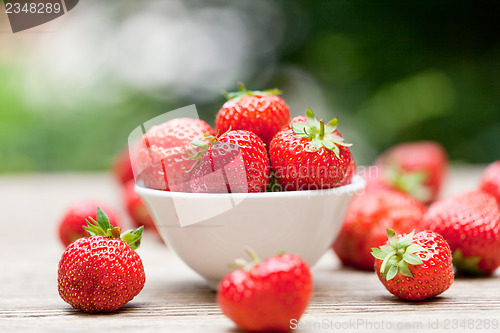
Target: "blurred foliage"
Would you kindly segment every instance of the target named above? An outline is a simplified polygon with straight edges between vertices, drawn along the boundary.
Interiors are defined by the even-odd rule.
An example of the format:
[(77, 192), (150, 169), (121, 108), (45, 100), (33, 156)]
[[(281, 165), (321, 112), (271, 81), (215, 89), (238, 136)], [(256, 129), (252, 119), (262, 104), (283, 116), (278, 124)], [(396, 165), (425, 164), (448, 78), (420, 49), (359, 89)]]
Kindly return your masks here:
[(361, 156), (358, 160), (369, 164), (378, 152), (398, 142), (425, 139), (436, 140), (444, 145), (452, 160), (476, 163), (486, 163), (500, 159), (500, 39), (499, 1), (417, 1), (385, 2), (381, 5), (371, 1), (300, 1), (301, 7), (308, 12), (310, 27), (307, 39), (299, 49), (284, 55), (283, 61), (302, 64), (316, 76), (327, 95), (331, 91), (332, 102), (353, 114), (355, 123), (367, 138), (367, 144), (375, 146), (371, 156)]
[[(500, 159), (500, 41), (498, 16), (500, 6), (497, 2), (475, 1), (434, 2), (418, 1), (392, 2), (379, 5), (372, 1), (297, 1), (277, 1), (284, 18), (283, 39), (278, 46), (275, 70), (263, 76), (250, 73), (247, 78), (247, 87), (262, 89), (277, 85), (286, 89), (291, 78), (283, 74), (285, 68), (298, 68), (312, 76), (333, 116), (338, 112), (351, 124), (344, 136), (358, 138), (354, 150), (358, 163), (369, 164), (380, 151), (398, 142), (413, 140), (436, 140), (444, 145), (452, 160), (476, 163), (485, 163)], [(27, 102), (20, 73), (24, 70), (21, 65), (0, 58), (0, 172), (79, 170), (100, 170), (108, 167), (115, 153), (126, 146), (128, 133), (141, 123), (155, 116), (181, 106), (196, 103), (202, 118), (211, 123), (224, 98), (218, 96), (200, 101), (185, 96), (163, 99), (154, 94), (132, 89), (123, 94), (127, 97), (114, 103), (89, 102), (72, 106), (71, 111), (55, 110), (46, 105), (35, 107)]]

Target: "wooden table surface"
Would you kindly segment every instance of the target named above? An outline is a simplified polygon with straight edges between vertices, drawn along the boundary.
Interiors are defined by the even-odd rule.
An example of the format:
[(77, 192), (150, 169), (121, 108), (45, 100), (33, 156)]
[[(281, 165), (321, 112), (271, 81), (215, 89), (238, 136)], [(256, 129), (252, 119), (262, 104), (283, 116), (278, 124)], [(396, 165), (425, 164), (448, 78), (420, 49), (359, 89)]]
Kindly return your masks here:
[[(200, 277), (186, 266), (152, 234), (146, 234), (142, 246), (138, 251), (144, 263), (147, 279), (145, 287), (140, 294), (120, 311), (110, 314), (90, 315), (74, 310), (59, 297), (57, 290), (57, 265), (63, 249), (57, 239), (56, 226), (68, 204), (78, 199), (92, 198), (120, 209), (121, 195), (118, 187), (108, 174), (44, 174), (40, 175), (5, 175), (0, 177), (0, 216), (2, 231), (0, 258), (0, 332), (128, 332), (237, 332), (232, 322), (223, 316), (215, 302), (215, 295)], [(332, 253), (327, 253), (313, 269), (315, 287), (312, 301), (300, 322), (301, 332), (334, 331), (338, 332), (407, 331), (421, 332), (456, 331), (499, 331), (500, 311), (500, 271), (488, 279), (458, 278), (450, 289), (441, 296), (430, 301), (413, 303), (399, 301), (387, 292), (373, 273), (343, 269)], [(444, 195), (474, 188), (479, 178), (481, 167), (455, 167), (450, 174)]]

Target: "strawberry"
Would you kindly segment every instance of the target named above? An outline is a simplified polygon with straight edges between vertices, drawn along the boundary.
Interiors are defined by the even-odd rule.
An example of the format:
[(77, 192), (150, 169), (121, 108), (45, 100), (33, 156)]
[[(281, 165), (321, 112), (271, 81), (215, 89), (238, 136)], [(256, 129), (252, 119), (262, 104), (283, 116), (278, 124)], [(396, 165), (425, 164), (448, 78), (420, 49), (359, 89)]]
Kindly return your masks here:
[(415, 142), (403, 143), (392, 147), (384, 152), (377, 160), (376, 165), (380, 170), (380, 181), (390, 187), (409, 194), (418, 200), (426, 204), (435, 200), (439, 193), (445, 178), (448, 163), (448, 159), (445, 150), (440, 144), (430, 141), (421, 141)]
[[(66, 247), (77, 239), (89, 236), (89, 233), (82, 228), (86, 225), (86, 220), (90, 218), (97, 219), (96, 213), (98, 206), (98, 204), (90, 200), (81, 200), (70, 205), (59, 223), (58, 228), (59, 237), (62, 244)], [(109, 208), (105, 208), (108, 213), (111, 224), (117, 227), (121, 226), (121, 221), (116, 213)]]
[(450, 197), (434, 203), (429, 208), (423, 219), (423, 227), (440, 234), (447, 240), (453, 253), (453, 262), (459, 272), (475, 275), (491, 275), (500, 264), (500, 209), (494, 197), (488, 193), (478, 190), (474, 190)]
[(191, 148), (190, 142), (204, 138), (205, 134), (215, 135), (214, 131), (206, 122), (197, 119), (183, 118), (176, 118), (150, 128), (144, 136), (134, 156), (135, 165), (134, 167), (139, 175), (138, 180), (144, 183), (147, 188), (171, 191), (189, 191), (189, 187), (190, 171), (194, 163), (189, 157), (186, 151)]
[(414, 229), (418, 229), (426, 208), (418, 201), (406, 194), (388, 189), (376, 188), (378, 189), (369, 189), (355, 197), (348, 208), (342, 228), (333, 245), (333, 249), (344, 265), (364, 270), (373, 270), (373, 259), (370, 254), (370, 249), (384, 244), (386, 240), (386, 229), (390, 228), (399, 233), (407, 233)]
[(301, 116), (293, 119), (291, 124), (286, 126), (275, 135), (270, 145), (270, 159), (277, 180), (284, 191), (320, 189), (336, 187), (348, 182), (346, 175), (352, 168), (353, 158), (349, 148), (350, 144), (345, 143), (337, 128), (337, 117), (325, 125), (323, 121), (318, 121), (312, 111), (308, 109), (305, 117)]
[(496, 198), (498, 203), (500, 204), (500, 160), (495, 162), (494, 162), (487, 166), (482, 175), (480, 182), (480, 189), (492, 195)]
[(372, 248), (372, 255), (376, 258), (375, 263), (376, 272), (380, 280), (389, 292), (404, 300), (419, 301), (439, 295), (448, 289), (452, 284), (454, 279), (450, 247), (441, 235), (425, 230), (414, 235), (414, 231), (406, 235), (397, 236), (393, 230), (387, 229), (387, 233), (389, 240), (387, 244), (379, 248)]
[(339, 185), (340, 186), (342, 186), (350, 184), (352, 180), (352, 178), (356, 172), (356, 165), (354, 159), (351, 159), (351, 162), (342, 181)]
[(58, 290), (62, 299), (74, 308), (87, 312), (109, 312), (117, 310), (135, 297), (143, 288), (145, 281), (145, 274), (142, 262), (135, 250), (139, 247), (142, 233), (142, 227), (134, 231), (128, 231), (120, 236), (120, 228), (112, 226), (104, 212), (98, 207), (97, 214), (97, 221), (91, 218), (86, 229), (92, 236), (80, 239), (70, 245), (63, 254), (59, 263), (58, 274)]
[(253, 260), (252, 265), (247, 265), (242, 259), (238, 260), (238, 267), (245, 267), (233, 271), (223, 278), (219, 285), (217, 295), (217, 302), (223, 313), (228, 317), (242, 330), (256, 332), (290, 332), (290, 322), (293, 318), (298, 321), (305, 310), (311, 297), (313, 286), (312, 277), (308, 266), (301, 258), (292, 254), (280, 254), (261, 262), (251, 250), (247, 250)]
[(198, 160), (192, 173), (191, 184), (191, 190), (194, 192), (215, 193), (248, 192), (261, 192), (265, 191), (269, 184), (270, 174), (270, 166), (267, 152), (262, 141), (257, 135), (252, 132), (243, 130), (236, 130), (225, 133), (218, 138), (213, 136), (207, 135), (204, 141), (195, 141), (191, 144), (203, 150), (193, 157)]
[(112, 163), (111, 167), (111, 171), (116, 180), (121, 184), (124, 185), (130, 180), (134, 179), (133, 169), (130, 160), (129, 149), (124, 149), (115, 156)]
[(240, 84), (240, 91), (232, 93), (226, 94), (228, 100), (222, 107), (217, 114), (215, 124), (217, 132), (224, 133), (230, 129), (235, 130), (246, 130), (251, 131), (261, 138), (267, 147), (271, 141), (272, 137), (285, 125), (287, 124), (290, 118), (289, 108), (282, 98), (279, 97), (280, 91), (276, 89), (263, 91), (250, 91), (246, 90), (243, 84)]
[(145, 204), (142, 200), (140, 196), (136, 193), (134, 188), (135, 182), (132, 180), (125, 184), (123, 191), (123, 198), (125, 205), (126, 210), (130, 217), (133, 223), (137, 227), (143, 226), (147, 230), (154, 230), (157, 234), (158, 232), (148, 209)]

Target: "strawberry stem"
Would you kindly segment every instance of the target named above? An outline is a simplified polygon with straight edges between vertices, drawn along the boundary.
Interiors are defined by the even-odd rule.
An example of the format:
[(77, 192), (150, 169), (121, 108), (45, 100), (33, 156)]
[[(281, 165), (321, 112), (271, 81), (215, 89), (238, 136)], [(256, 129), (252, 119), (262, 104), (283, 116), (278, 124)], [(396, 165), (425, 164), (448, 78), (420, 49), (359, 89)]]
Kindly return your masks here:
[(249, 271), (251, 267), (259, 263), (260, 263), (260, 259), (256, 253), (255, 252), (255, 251), (250, 248), (246, 248), (245, 250), (252, 260), (251, 262), (247, 262), (245, 259), (239, 258), (235, 259), (234, 262), (230, 263), (227, 267), (234, 269), (241, 269), (245, 271)]
[(336, 117), (325, 125), (324, 120), (318, 120), (310, 108), (306, 112), (306, 121), (301, 121), (292, 123), (291, 126), (296, 138), (302, 139), (302, 138), (310, 140), (318, 150), (322, 147), (328, 150), (333, 151), (337, 158), (340, 158), (340, 151), (339, 147), (343, 146), (348, 148), (352, 145), (344, 142), (344, 140), (337, 131), (337, 125), (338, 121)]
[(322, 140), (324, 139), (325, 129), (324, 121), (321, 118), (320, 123), (320, 128), (319, 139)]
[(121, 239), (127, 243), (133, 250), (137, 249), (140, 245), (143, 230), (142, 226), (135, 230), (129, 230), (122, 234), (121, 233), (121, 227), (115, 227), (110, 224), (108, 216), (103, 212), (99, 206), (97, 212), (97, 221), (90, 217), (87, 221), (87, 226), (83, 227), (92, 236), (100, 235), (109, 237), (110, 238)]
[(254, 250), (250, 248), (246, 248), (246, 250), (245, 250), (247, 253), (252, 259), (253, 263), (259, 263), (260, 261), (260, 259)]
[(113, 238), (120, 238), (121, 231), (121, 227), (117, 227), (112, 229), (111, 228), (110, 237)]

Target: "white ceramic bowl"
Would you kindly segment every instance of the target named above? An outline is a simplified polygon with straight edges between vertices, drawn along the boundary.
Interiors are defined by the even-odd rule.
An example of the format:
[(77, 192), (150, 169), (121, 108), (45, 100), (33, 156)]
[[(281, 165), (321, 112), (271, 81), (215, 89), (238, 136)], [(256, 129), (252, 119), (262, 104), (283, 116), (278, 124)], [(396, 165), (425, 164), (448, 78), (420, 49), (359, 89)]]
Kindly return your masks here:
[(362, 177), (355, 176), (351, 184), (334, 189), (303, 191), (251, 193), (188, 193), (153, 190), (136, 185), (135, 189), (148, 206), (161, 236), (170, 248), (174, 250), (185, 263), (205, 278), (212, 288), (216, 288), (217, 284), (230, 270), (227, 265), (239, 257), (248, 259), (244, 249), (250, 247), (263, 259), (275, 255), (283, 250), (300, 256), (312, 267), (331, 245), (341, 227), (346, 209), (354, 194), (363, 189), (366, 183)]

